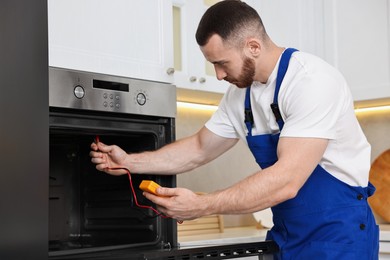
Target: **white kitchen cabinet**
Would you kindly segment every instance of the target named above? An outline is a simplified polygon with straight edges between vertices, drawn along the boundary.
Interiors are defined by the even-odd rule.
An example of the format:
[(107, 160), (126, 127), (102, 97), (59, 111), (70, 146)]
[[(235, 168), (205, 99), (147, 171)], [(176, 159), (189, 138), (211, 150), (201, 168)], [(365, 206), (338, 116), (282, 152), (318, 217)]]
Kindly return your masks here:
[(49, 66), (115, 75), (171, 83), (173, 82), (173, 59), (172, 0), (139, 1), (131, 0), (48, 0), (49, 47)]
[(380, 227), (380, 231), (379, 240), (380, 240), (379, 247), (379, 259), (382, 260), (386, 260), (390, 259), (390, 224), (380, 224), (379, 227)]
[(218, 81), (212, 64), (205, 59), (195, 39), (195, 34), (200, 20), (207, 8), (218, 1), (210, 0), (173, 0), (175, 50), (174, 49), (175, 63), (174, 84), (179, 88), (219, 93), (223, 93), (227, 90), (229, 83), (225, 81)]
[(253, 1), (253, 6), (260, 15), (267, 32), (276, 45), (284, 47), (290, 47), (316, 55), (323, 58), (325, 53), (324, 48), (324, 39), (323, 26), (324, 22), (323, 15), (323, 0), (311, 1), (313, 0), (274, 0), (270, 1), (264, 0)]
[(390, 97), (390, 0), (377, 0), (373, 1), (361, 0), (329, 0), (324, 2), (324, 17), (325, 19), (324, 36), (326, 48), (325, 58), (342, 72), (346, 78), (352, 91), (353, 96), (356, 101)]
[[(360, 0), (320, 0), (316, 1), (308, 0), (276, 0), (270, 1), (264, 0), (246, 1), (257, 10), (262, 18), (266, 29), (272, 40), (279, 46), (292, 47), (319, 56), (337, 68), (345, 77), (351, 89), (355, 101), (390, 98), (390, 0), (378, 0), (374, 1)], [(218, 1), (195, 0), (174, 0), (174, 4), (180, 11), (181, 26), (180, 31), (180, 66), (175, 66), (175, 83), (178, 87), (224, 93), (228, 84), (223, 81), (217, 81), (212, 69), (208, 71), (207, 64), (196, 43), (194, 35), (201, 16), (207, 8), (207, 3)]]
[(351, 89), (355, 101), (390, 98), (390, 5), (389, 0), (378, 0), (374, 1), (360, 0), (320, 0), (316, 1), (306, 0), (294, 0), (288, 1), (282, 0), (264, 1), (255, 1), (255, 6), (262, 18), (268, 33), (275, 43), (281, 46), (292, 47), (314, 54), (322, 58), (340, 70), (345, 77)]
[[(292, 1), (278, 0), (269, 1), (247, 0), (246, 2), (256, 9), (261, 16), (265, 25), (267, 31), (275, 42), (280, 46), (293, 47), (324, 57), (323, 22), (322, 2), (309, 0), (296, 0)], [(202, 15), (209, 6), (219, 1), (217, 0), (174, 0), (174, 18), (175, 25), (181, 24), (174, 29), (175, 41), (175, 85), (182, 88), (220, 93), (224, 93), (229, 85), (227, 82), (217, 80), (212, 64), (208, 63), (203, 56), (195, 39), (195, 34), (197, 27)]]

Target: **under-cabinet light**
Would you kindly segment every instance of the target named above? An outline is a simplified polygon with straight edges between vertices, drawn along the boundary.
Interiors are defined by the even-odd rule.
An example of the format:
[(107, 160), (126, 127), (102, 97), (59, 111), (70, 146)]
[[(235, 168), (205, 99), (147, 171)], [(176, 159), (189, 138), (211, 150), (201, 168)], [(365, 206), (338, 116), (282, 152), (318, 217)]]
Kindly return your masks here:
[(178, 101), (177, 103), (177, 107), (187, 108), (190, 109), (207, 110), (212, 111), (216, 111), (218, 107), (219, 106), (213, 105), (209, 105), (196, 103), (184, 102)]
[[(196, 103), (186, 102), (178, 101), (177, 104), (178, 107), (193, 109), (208, 110), (214, 111), (217, 110), (218, 106), (216, 105), (211, 105)], [(385, 106), (365, 107), (359, 108), (355, 108), (355, 113), (372, 112), (378, 112), (383, 111), (390, 110), (390, 105), (383, 105)]]
[(390, 110), (390, 105), (386, 105), (382, 106), (368, 107), (359, 108), (355, 108), (355, 113), (370, 112), (378, 112), (383, 111)]

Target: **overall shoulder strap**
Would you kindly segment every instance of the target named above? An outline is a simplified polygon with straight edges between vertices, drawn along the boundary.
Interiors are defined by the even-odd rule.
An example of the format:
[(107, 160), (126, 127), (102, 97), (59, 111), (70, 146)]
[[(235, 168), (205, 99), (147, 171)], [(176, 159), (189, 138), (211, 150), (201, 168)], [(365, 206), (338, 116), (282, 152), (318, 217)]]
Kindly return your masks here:
[(246, 90), (244, 108), (245, 117), (245, 121), (244, 121), (247, 127), (249, 136), (250, 135), (252, 135), (252, 128), (254, 121), (252, 112), (251, 108), (250, 95), (250, 91), (251, 87), (249, 86)]
[(284, 124), (278, 105), (278, 96), (281, 84), (287, 71), (287, 70), (289, 63), (290, 58), (293, 52), (298, 51), (298, 50), (291, 48), (287, 48), (283, 53), (280, 62), (277, 74), (275, 92), (274, 91), (274, 96), (273, 103), (270, 105), (273, 112), (276, 120), (279, 126), (279, 129), (282, 130)]

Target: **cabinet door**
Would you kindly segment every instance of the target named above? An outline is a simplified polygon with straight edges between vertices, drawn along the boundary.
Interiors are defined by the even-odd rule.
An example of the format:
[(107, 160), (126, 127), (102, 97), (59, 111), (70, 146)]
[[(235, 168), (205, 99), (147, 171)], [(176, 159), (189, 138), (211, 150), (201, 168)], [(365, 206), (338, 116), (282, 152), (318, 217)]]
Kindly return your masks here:
[(227, 90), (229, 83), (225, 81), (220, 81), (216, 78), (213, 65), (205, 59), (195, 39), (195, 34), (200, 20), (207, 8), (219, 0), (173, 0), (174, 26), (174, 42), (175, 70), (174, 83), (177, 87), (187, 89), (219, 93), (223, 93)]
[(352, 91), (353, 96), (356, 101), (390, 97), (390, 2), (387, 0), (377, 0), (373, 1), (361, 0), (333, 0), (324, 2), (326, 53), (326, 59), (344, 74)]
[(115, 75), (165, 82), (173, 82), (173, 76), (166, 72), (173, 66), (172, 15), (172, 0), (139, 1), (129, 0), (68, 0), (64, 1), (56, 0), (48, 0), (49, 42), (49, 65), (51, 66)]
[[(253, 0), (247, 0), (246, 2), (257, 10), (261, 17), (268, 33), (275, 43), (281, 46), (298, 48), (299, 50), (306, 51), (324, 58), (323, 21), (323, 12), (322, 10), (323, 0), (314, 1), (310, 0), (292, 0), (288, 1), (282, 0), (265, 1)], [(175, 79), (175, 84), (179, 87), (223, 93), (229, 85), (226, 81), (217, 81), (212, 64), (207, 64), (196, 43), (195, 38), (195, 34), (198, 23), (202, 15), (208, 7), (219, 0), (174, 0), (174, 5), (179, 9), (181, 20), (180, 37), (181, 43), (181, 67), (176, 66)], [(174, 54), (177, 56), (177, 47)], [(204, 84), (199, 84), (200, 80)], [(177, 28), (175, 34), (177, 34)]]
[(253, 1), (253, 5), (260, 15), (262, 19), (267, 32), (276, 45), (284, 47), (290, 47), (316, 55), (323, 58), (325, 53), (324, 49), (323, 20), (323, 0), (318, 0), (314, 1), (310, 0), (287, 0), (257, 1)]

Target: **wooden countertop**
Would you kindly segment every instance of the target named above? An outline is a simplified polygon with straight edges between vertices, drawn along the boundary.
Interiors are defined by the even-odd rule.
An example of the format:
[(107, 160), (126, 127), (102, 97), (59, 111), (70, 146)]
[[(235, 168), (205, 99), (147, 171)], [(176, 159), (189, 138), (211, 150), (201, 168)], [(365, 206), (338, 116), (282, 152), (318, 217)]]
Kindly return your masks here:
[(247, 227), (243, 227), (225, 228), (223, 233), (218, 233), (197, 235), (179, 236), (178, 239), (181, 247), (192, 246), (212, 245), (216, 245), (234, 243), (238, 243), (255, 242), (264, 241), (267, 233), (268, 229), (258, 229), (254, 226), (249, 226)]

